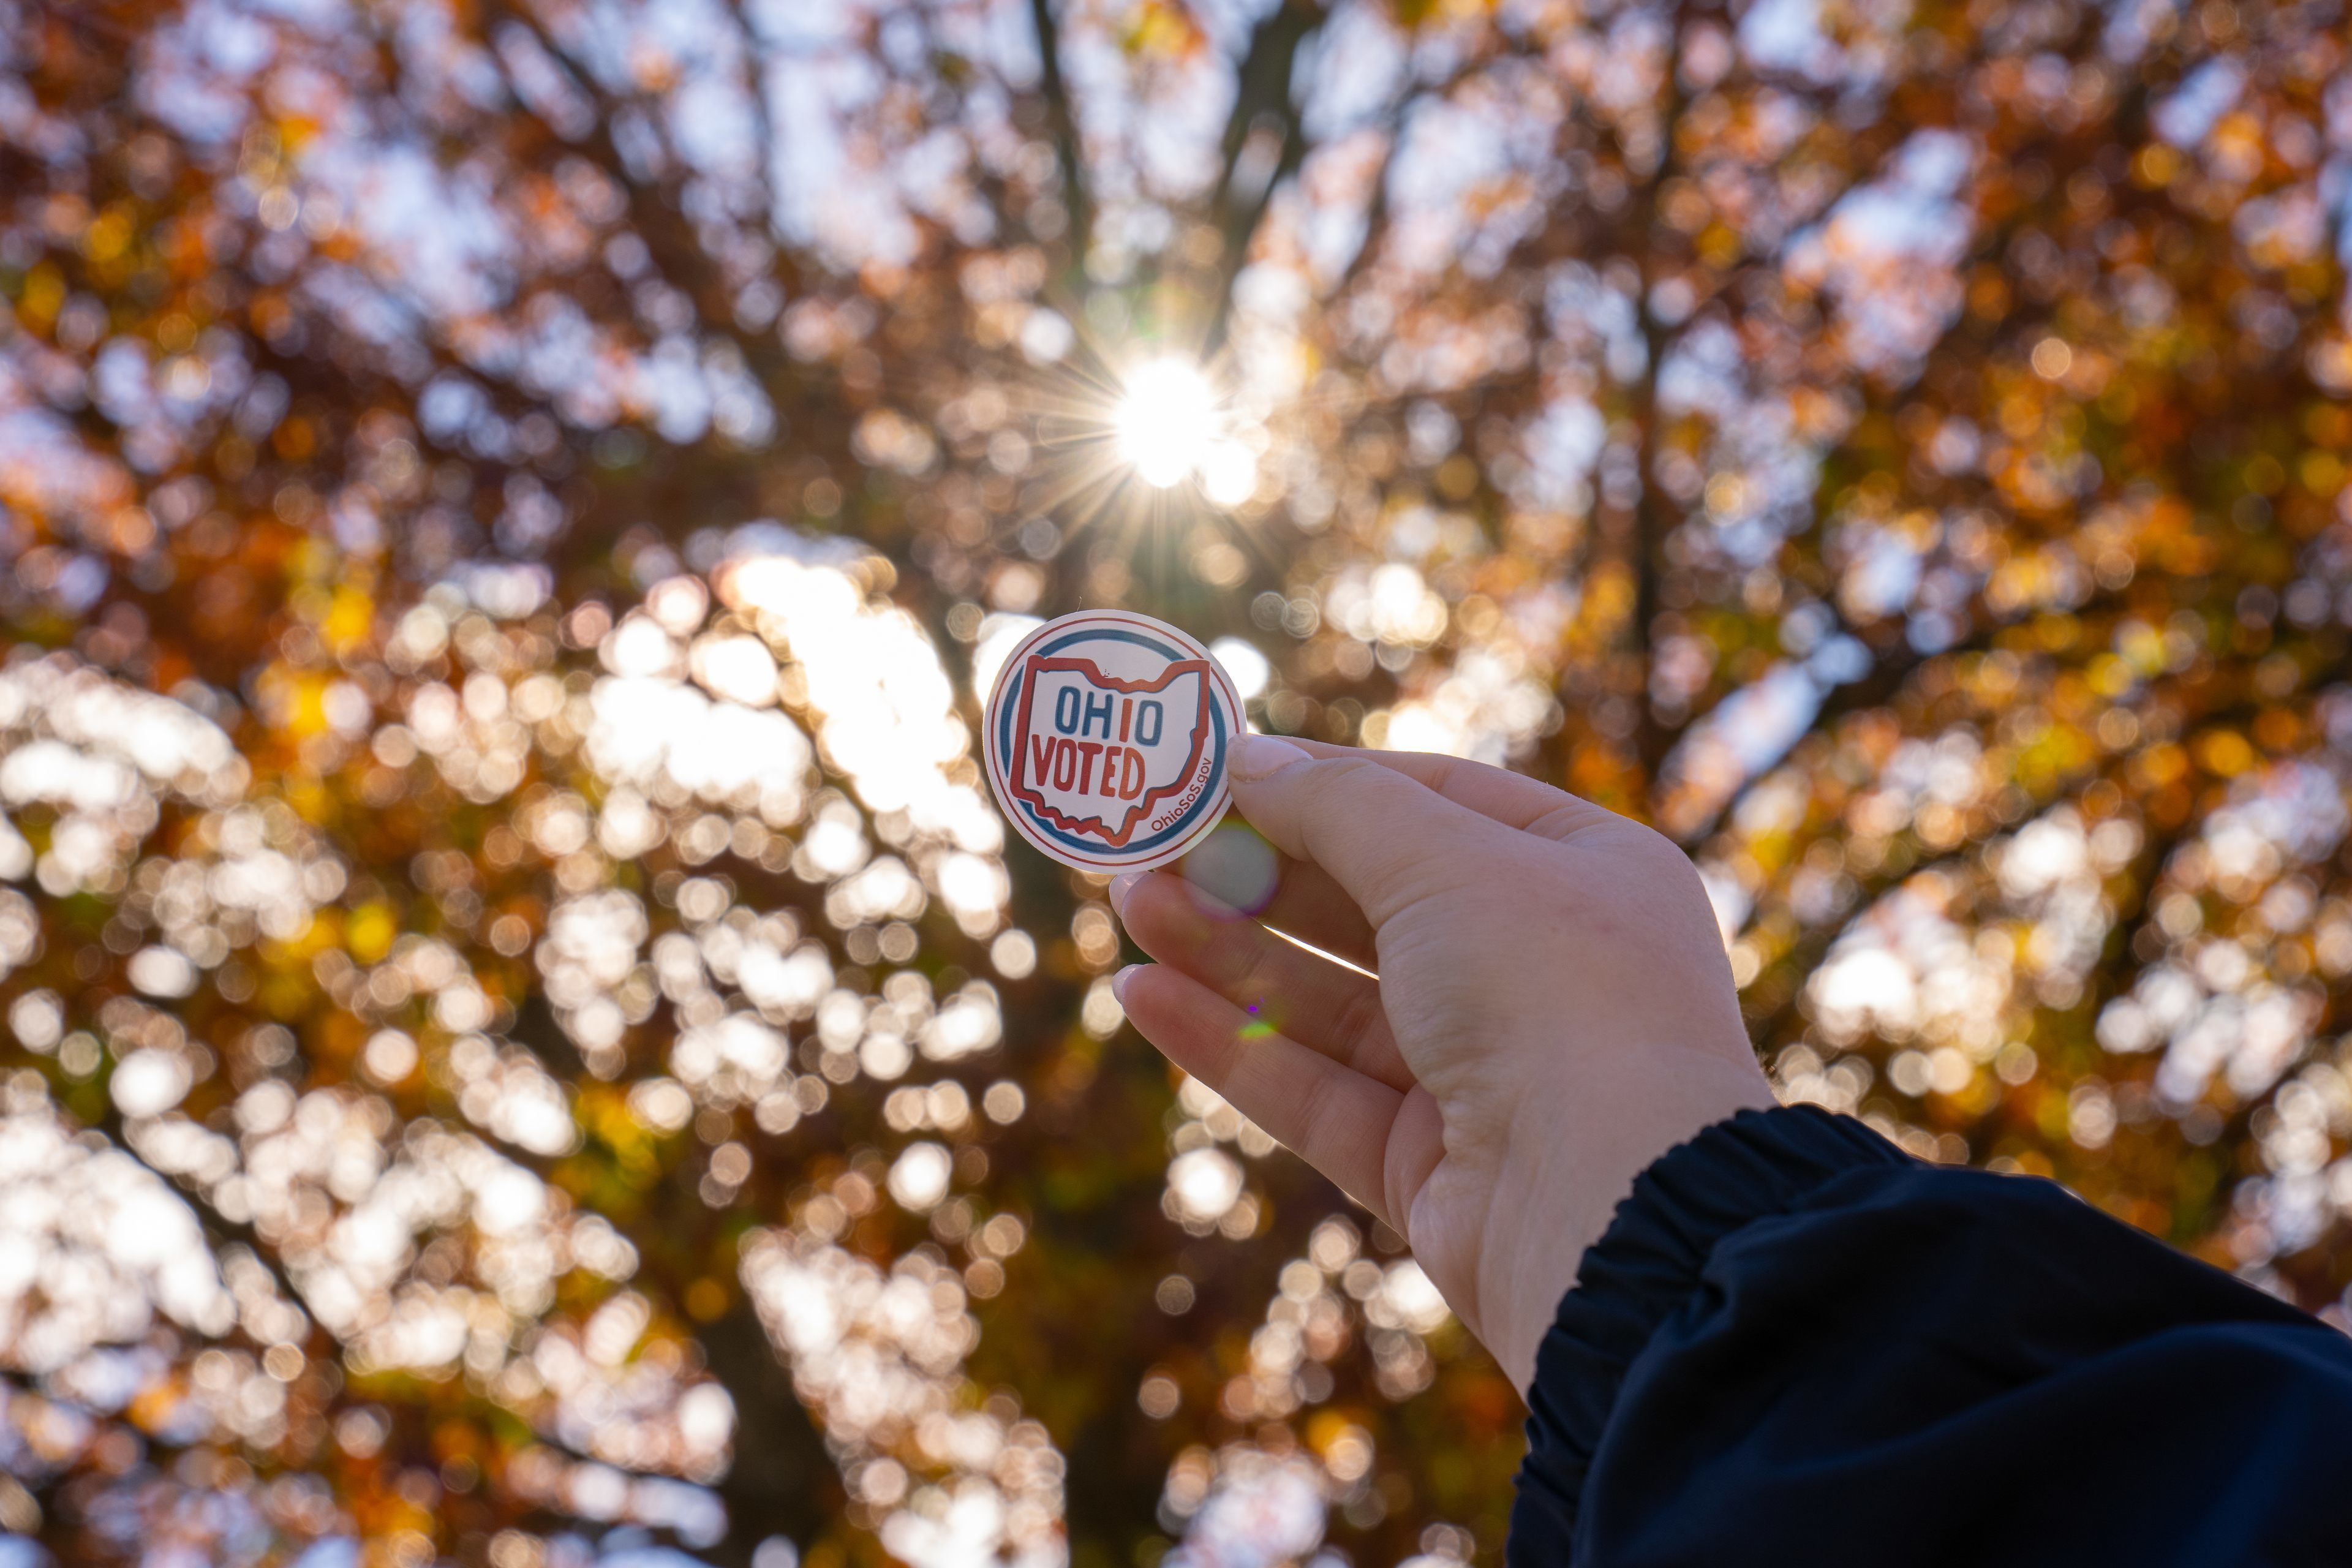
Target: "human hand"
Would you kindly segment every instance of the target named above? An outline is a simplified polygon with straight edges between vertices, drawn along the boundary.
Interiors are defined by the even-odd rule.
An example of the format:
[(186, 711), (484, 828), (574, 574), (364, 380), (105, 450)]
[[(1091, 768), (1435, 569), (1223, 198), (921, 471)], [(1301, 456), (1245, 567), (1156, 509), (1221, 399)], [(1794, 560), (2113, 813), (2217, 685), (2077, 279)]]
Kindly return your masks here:
[[(1746, 1034), (1717, 925), (1697, 874), (1680, 848), (1647, 827), (1522, 775), (1444, 756), (1366, 751), (1247, 735), (1232, 754), (1232, 791), (1240, 812), (1281, 855), (1276, 881), (1252, 917), (1204, 887), (1199, 853), (1175, 869), (1121, 876), (1109, 895), (1130, 935), (1158, 963), (1130, 966), (1114, 980), (1128, 1016), (1148, 1039), (1401, 1233), (1449, 1304), (1522, 1389), (1530, 1383), (1536, 1349), (1582, 1258), (1643, 1168), (1672, 1146), (1740, 1109), (1774, 1103)], [(1372, 972), (1377, 979), (1307, 952), (1276, 931)]]

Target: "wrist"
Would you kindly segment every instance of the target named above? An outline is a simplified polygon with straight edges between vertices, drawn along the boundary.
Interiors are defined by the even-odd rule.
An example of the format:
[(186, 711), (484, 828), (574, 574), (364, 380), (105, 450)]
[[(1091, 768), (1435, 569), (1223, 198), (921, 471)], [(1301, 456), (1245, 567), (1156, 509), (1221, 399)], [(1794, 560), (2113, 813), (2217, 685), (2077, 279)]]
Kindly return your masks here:
[(1770, 1109), (1777, 1101), (1754, 1061), (1701, 1048), (1673, 1047), (1611, 1055), (1579, 1070), (1559, 1074), (1557, 1091), (1522, 1097), (1510, 1117), (1497, 1184), (1496, 1220), (1482, 1251), (1481, 1291), (1486, 1343), (1518, 1387), (1528, 1387), (1537, 1350), (1567, 1292), (1575, 1287), (1585, 1253), (1603, 1235), (1642, 1172), (1673, 1149), (1745, 1109)]

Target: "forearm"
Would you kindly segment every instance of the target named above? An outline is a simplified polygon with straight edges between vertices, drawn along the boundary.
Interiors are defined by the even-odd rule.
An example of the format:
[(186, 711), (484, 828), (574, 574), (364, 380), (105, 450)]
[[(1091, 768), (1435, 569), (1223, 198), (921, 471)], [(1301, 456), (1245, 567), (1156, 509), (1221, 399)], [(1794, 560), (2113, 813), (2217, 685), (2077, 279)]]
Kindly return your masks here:
[(2352, 1515), (2331, 1502), (2352, 1456), (2352, 1342), (2301, 1313), (2112, 1221), (2048, 1184), (1917, 1166), (1852, 1121), (1801, 1109), (1747, 1114), (1712, 1129), (1650, 1168), (1583, 1268), (1539, 1350), (1511, 1554), (1514, 1564), (1699, 1563), (2317, 1561), (2321, 1542), (2352, 1541)]

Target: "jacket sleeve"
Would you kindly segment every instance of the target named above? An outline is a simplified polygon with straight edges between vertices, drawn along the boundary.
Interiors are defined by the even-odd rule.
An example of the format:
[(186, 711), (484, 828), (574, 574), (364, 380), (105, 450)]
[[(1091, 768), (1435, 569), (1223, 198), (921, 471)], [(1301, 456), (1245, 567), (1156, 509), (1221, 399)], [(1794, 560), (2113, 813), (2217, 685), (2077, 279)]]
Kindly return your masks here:
[(1855, 1121), (1801, 1107), (1741, 1113), (1667, 1154), (1644, 1173), (1579, 1273), (1538, 1352), (1507, 1563), (1600, 1568), (1717, 1563), (2160, 1565), (2352, 1563), (2352, 1338), (2122, 1224), (2044, 1181), (1918, 1165)]

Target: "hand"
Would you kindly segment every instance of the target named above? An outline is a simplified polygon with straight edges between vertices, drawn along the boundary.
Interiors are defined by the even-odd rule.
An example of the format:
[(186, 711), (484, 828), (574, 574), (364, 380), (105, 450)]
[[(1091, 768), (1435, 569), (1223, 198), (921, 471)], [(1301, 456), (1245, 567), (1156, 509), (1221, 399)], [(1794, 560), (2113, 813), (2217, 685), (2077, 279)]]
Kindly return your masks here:
[[(1233, 794), (1240, 812), (1281, 854), (1278, 880), (1253, 919), (1202, 887), (1197, 854), (1182, 868), (1120, 877), (1109, 895), (1132, 938), (1160, 963), (1124, 969), (1114, 982), (1129, 1017), (1147, 1038), (1397, 1230), (1459, 1317), (1525, 1389), (1538, 1345), (1581, 1259), (1641, 1170), (1664, 1151), (1740, 1109), (1774, 1103), (1746, 1034), (1717, 922), (1696, 871), (1677, 847), (1643, 826), (1521, 775), (1438, 755), (1369, 752), (1248, 735), (1232, 756)], [(1343, 959), (1378, 978), (1307, 952), (1276, 931)]]

